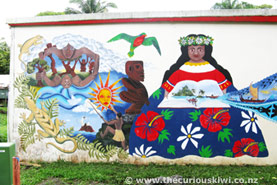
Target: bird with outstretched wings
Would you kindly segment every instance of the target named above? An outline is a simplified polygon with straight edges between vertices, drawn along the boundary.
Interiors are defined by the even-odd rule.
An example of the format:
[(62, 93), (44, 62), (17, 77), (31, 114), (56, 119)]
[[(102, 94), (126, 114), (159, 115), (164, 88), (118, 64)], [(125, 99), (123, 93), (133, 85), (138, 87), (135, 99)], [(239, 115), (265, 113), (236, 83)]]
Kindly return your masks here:
[(161, 53), (159, 45), (157, 39), (154, 37), (150, 37), (146, 38), (147, 35), (144, 33), (142, 33), (137, 36), (131, 36), (125, 33), (121, 33), (119, 34), (108, 41), (109, 42), (117, 41), (118, 40), (123, 39), (131, 44), (130, 49), (129, 53), (128, 51), (128, 56), (131, 57), (134, 55), (134, 51), (138, 46), (142, 45), (146, 46), (150, 46), (153, 45), (157, 50), (160, 55), (161, 55)]

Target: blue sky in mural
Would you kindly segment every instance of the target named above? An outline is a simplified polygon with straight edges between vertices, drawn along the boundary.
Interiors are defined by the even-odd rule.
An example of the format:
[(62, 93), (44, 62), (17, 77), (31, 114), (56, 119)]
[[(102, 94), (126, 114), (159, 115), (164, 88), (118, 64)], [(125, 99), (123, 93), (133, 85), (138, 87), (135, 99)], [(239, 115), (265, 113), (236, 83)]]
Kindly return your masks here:
[(64, 120), (66, 123), (66, 128), (68, 128), (73, 127), (75, 131), (77, 131), (81, 128), (82, 124), (81, 119), (82, 121), (82, 117), (85, 117), (84, 123), (91, 126), (97, 133), (100, 128), (101, 128), (103, 120), (91, 109), (90, 108), (88, 112), (75, 112), (71, 110), (60, 109), (60, 114), (59, 119)]
[[(83, 87), (77, 87), (73, 85), (69, 88), (65, 89), (61, 85), (54, 87), (46, 87), (42, 88), (39, 92), (41, 95), (38, 101), (37, 100), (37, 105), (39, 105), (41, 100), (43, 101), (54, 98), (58, 99), (60, 107), (59, 110), (59, 119), (64, 120), (67, 128), (74, 127), (74, 130), (79, 130), (81, 126), (81, 122), (82, 117), (86, 117), (85, 123), (90, 124), (96, 132), (98, 131), (101, 126), (103, 122), (91, 106), (91, 105), (86, 102), (87, 99), (93, 97), (88, 93), (92, 93), (91, 87), (96, 89), (95, 83), (100, 84), (99, 77), (93, 81), (89, 84)], [(128, 104), (121, 100), (119, 96), (117, 96), (114, 98), (118, 100), (123, 103), (115, 103), (115, 109), (119, 112), (125, 110)], [(99, 111), (105, 119), (110, 120), (115, 118), (114, 114), (110, 111), (104, 110), (101, 113), (101, 109), (98, 109), (98, 113)], [(117, 79), (124, 77), (126, 75), (112, 71), (111, 74), (111, 84)], [(101, 77), (106, 80), (107, 77), (107, 73), (100, 73)], [(120, 82), (114, 87), (116, 88), (122, 86), (122, 82)]]
[[(55, 61), (59, 61), (61, 62), (56, 62), (56, 68), (59, 72), (60, 71), (64, 69), (64, 67), (62, 63), (59, 59), (54, 53), (53, 55), (53, 59), (54, 57)], [(75, 68), (76, 70), (74, 71), (79, 72), (80, 72), (80, 64), (78, 61)], [(51, 65), (51, 59), (48, 57), (45, 58), (45, 59), (47, 62), (50, 67)], [(82, 59), (85, 59), (86, 61), (86, 56), (83, 54), (81, 58), (78, 60), (82, 61)], [(73, 66), (74, 62), (73, 60), (71, 63), (71, 67)], [(67, 63), (67, 61), (64, 62)]]
[[(89, 93), (93, 91), (89, 88), (91, 87), (96, 88), (93, 80), (91, 83), (84, 87), (77, 87), (72, 85), (69, 89), (65, 89), (60, 85), (56, 87), (46, 87), (42, 88), (39, 92), (41, 95), (37, 102), (38, 107), (40, 105), (40, 101), (43, 101), (54, 98), (58, 99), (60, 105), (59, 110), (59, 119), (66, 121), (66, 128), (74, 127), (74, 130), (79, 130), (82, 125), (81, 120), (83, 116), (87, 118), (83, 121), (88, 125), (92, 126), (93, 129), (97, 132), (101, 127), (103, 120), (99, 117), (91, 106), (85, 99), (93, 97)], [(115, 103), (115, 108), (118, 112), (122, 112), (127, 107), (127, 103), (121, 100), (119, 96), (115, 98), (123, 103)], [(102, 113), (100, 108), (98, 111), (105, 119), (110, 120), (115, 118), (115, 114), (110, 111), (105, 110), (104, 109)], [(111, 79), (118, 79), (118, 78), (126, 76), (115, 72), (111, 72)], [(106, 79), (108, 73), (101, 73), (102, 78)], [(124, 84), (120, 82), (114, 87), (118, 87)], [(99, 78), (95, 78), (95, 82), (99, 84)], [(114, 81), (112, 80), (111, 83)]]

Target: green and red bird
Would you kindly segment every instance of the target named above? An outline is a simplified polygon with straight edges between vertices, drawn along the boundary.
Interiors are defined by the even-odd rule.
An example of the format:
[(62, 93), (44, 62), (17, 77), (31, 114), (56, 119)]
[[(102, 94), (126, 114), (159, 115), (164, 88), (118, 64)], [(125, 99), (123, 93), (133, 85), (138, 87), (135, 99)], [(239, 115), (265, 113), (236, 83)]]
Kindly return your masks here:
[(157, 50), (160, 55), (161, 55), (161, 53), (159, 45), (157, 39), (154, 37), (152, 37), (146, 38), (147, 35), (144, 33), (139, 34), (141, 35), (135, 36), (131, 36), (125, 33), (121, 33), (119, 34), (108, 41), (109, 42), (116, 41), (122, 39), (126, 40), (127, 42), (131, 43), (130, 50), (128, 53), (128, 56), (131, 57), (134, 55), (134, 51), (138, 46), (143, 45), (145, 46), (149, 46), (153, 45)]

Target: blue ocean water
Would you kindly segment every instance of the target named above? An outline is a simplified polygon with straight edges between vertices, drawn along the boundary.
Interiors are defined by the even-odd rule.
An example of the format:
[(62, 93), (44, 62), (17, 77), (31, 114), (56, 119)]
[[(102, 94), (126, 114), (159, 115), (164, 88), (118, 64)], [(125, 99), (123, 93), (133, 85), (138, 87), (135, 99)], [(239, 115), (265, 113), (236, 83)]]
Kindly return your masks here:
[(86, 138), (89, 143), (92, 143), (96, 138), (96, 132), (90, 132), (80, 131), (76, 131), (74, 132), (72, 137), (74, 137), (78, 135), (80, 135)]

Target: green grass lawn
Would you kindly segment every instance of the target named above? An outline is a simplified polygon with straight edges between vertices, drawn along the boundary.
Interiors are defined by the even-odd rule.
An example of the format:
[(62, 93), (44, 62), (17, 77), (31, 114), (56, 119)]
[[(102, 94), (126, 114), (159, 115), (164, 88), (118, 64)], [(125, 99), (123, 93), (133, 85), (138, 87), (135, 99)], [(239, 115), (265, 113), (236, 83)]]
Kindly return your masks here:
[[(6, 142), (7, 140), (7, 114), (4, 114), (0, 113), (0, 142)], [(1, 110), (5, 112), (7, 112), (7, 107), (0, 107), (0, 111)]]
[[(81, 163), (79, 164), (67, 162), (59, 161), (52, 163), (40, 163), (42, 167), (31, 167), (21, 166), (21, 184), (24, 185), (47, 184), (84, 184), (82, 185), (91, 184), (116, 184), (114, 185), (126, 184), (125, 179), (129, 177), (133, 178), (133, 184), (141, 184), (139, 183), (135, 183), (135, 178), (153, 178), (162, 176), (165, 177), (170, 177), (174, 175), (179, 175), (185, 178), (229, 178), (233, 179), (237, 178), (241, 178), (245, 180), (252, 178), (257, 180), (257, 184), (263, 184), (267, 185), (272, 184), (277, 184), (277, 166), (222, 166), (194, 165), (187, 165), (183, 166), (177, 165), (157, 165), (153, 164), (147, 165), (136, 165), (116, 163)], [(189, 183), (193, 185), (197, 183)], [(225, 184), (231, 184), (230, 182)], [(253, 184), (252, 182), (247, 184)]]

